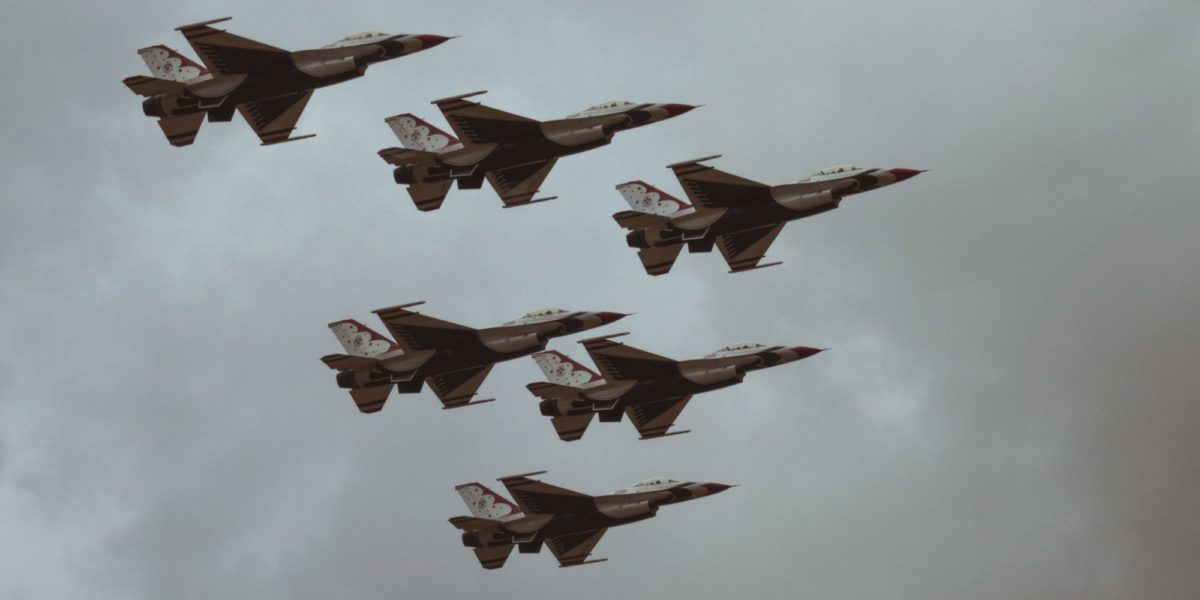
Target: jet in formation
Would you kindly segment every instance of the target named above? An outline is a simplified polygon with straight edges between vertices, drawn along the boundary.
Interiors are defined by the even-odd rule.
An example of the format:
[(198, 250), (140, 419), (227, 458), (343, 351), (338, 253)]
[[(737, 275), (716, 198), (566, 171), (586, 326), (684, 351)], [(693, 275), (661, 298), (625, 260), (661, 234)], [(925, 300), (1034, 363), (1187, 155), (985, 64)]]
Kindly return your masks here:
[(601, 422), (619, 422), (626, 413), (643, 440), (686, 433), (691, 430), (667, 432), (694, 394), (719, 389), (741, 383), (747, 372), (770, 367), (810, 357), (823, 350), (802, 346), (790, 347), (743, 343), (724, 347), (699, 359), (677, 361), (616, 342), (610, 339), (627, 333), (619, 333), (580, 341), (601, 373), (597, 373), (557, 351), (540, 352), (532, 355), (549, 381), (528, 384), (527, 388), (542, 400), (538, 406), (542, 415), (550, 417), (558, 436), (564, 441), (573, 441), (581, 438), (596, 414)]
[(427, 382), (446, 409), (489, 402), (494, 399), (472, 400), (495, 363), (529, 355), (544, 349), (549, 339), (590, 329), (611, 323), (627, 315), (614, 312), (572, 312), (554, 308), (535, 311), (497, 327), (476, 329), (426, 316), (408, 309), (424, 301), (374, 310), (395, 340), (389, 339), (356, 320), (344, 320), (331, 323), (329, 327), (341, 343), (346, 353), (327, 355), (320, 360), (338, 372), (336, 380), (340, 388), (347, 389), (362, 413), (380, 412), (394, 386), (401, 393), (419, 393)]
[(462, 532), (463, 545), (473, 549), (484, 569), (497, 569), (503, 566), (515, 545), (521, 553), (539, 553), (543, 545), (548, 546), (563, 568), (607, 561), (587, 558), (609, 527), (627, 524), (654, 517), (661, 506), (717, 494), (733, 486), (719, 483), (683, 482), (665, 478), (648, 479), (608, 495), (593, 496), (551, 485), (530, 478), (546, 471), (499, 478), (517, 503), (512, 502), (477, 482), (455, 487), (473, 515), (453, 517), (448, 521)]
[(670, 165), (692, 204), (686, 203), (643, 181), (632, 181), (616, 186), (633, 209), (614, 214), (613, 218), (626, 230), (628, 246), (639, 249), (639, 257), (648, 275), (661, 275), (669, 272), (684, 245), (691, 252), (710, 252), (716, 245), (733, 273), (774, 266), (780, 262), (759, 264), (786, 222), (815, 215), (837, 208), (844, 197), (904, 181), (924, 171), (902, 168), (861, 168), (845, 165), (824, 169), (796, 183), (771, 186), (737, 176), (699, 163), (720, 157), (716, 155)]
[(187, 146), (193, 142), (206, 116), (210, 122), (229, 122), (237, 109), (265, 145), (304, 139), (315, 134), (292, 137), (292, 132), (314, 89), (339, 83), (362, 76), (371, 64), (415, 53), (438, 45), (450, 38), (438, 35), (396, 35), (372, 31), (349, 36), (318, 49), (289, 51), (235, 35), (209, 26), (230, 19), (227, 17), (178, 27), (203, 62), (203, 66), (163, 44), (138, 50), (153, 76), (130, 76), (123, 81), (134, 93), (144, 96), (143, 111), (148, 116), (159, 118), (159, 125), (172, 146)]
[(609, 144), (617, 132), (657, 122), (686, 113), (696, 107), (683, 104), (658, 104), (615, 101), (598, 105), (561, 119), (540, 121), (498, 110), (466, 99), (486, 92), (480, 91), (433, 101), (440, 109), (453, 130), (452, 135), (411, 114), (402, 114), (385, 119), (404, 148), (388, 148), (378, 152), (384, 160), (395, 167), (394, 178), (397, 183), (408, 185), (408, 191), (418, 210), (431, 211), (440, 208), (452, 184), (457, 181), (459, 189), (479, 189), (486, 178), (508, 208), (553, 199), (553, 197), (532, 199), (559, 158)]

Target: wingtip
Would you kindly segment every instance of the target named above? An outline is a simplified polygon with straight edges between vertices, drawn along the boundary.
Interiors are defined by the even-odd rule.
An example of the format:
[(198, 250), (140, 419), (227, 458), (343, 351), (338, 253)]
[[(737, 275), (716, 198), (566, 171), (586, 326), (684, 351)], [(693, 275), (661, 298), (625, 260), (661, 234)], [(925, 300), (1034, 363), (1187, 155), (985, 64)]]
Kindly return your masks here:
[(184, 31), (182, 30), (201, 27), (231, 20), (233, 16), (227, 16), (220, 18), (182, 25), (174, 29), (178, 31)]
[(497, 478), (498, 481), (504, 482), (510, 480), (525, 478), (531, 477), (544, 474), (548, 471), (542, 469), (541, 471), (537, 471), (506, 476)]
[(667, 169), (672, 169), (716, 159), (722, 157), (721, 153), (679, 162), (667, 165)]

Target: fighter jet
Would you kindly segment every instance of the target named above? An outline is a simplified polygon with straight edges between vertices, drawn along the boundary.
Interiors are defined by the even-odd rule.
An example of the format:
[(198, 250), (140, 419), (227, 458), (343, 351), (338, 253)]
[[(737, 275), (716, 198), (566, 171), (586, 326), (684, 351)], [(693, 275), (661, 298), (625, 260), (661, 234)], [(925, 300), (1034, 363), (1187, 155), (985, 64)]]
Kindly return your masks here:
[(362, 413), (373, 413), (381, 410), (394, 386), (401, 393), (419, 393), (427, 382), (447, 409), (489, 402), (495, 399), (471, 400), (495, 363), (529, 355), (544, 349), (549, 339), (598, 327), (615, 321), (628, 315), (614, 312), (573, 312), (553, 308), (535, 311), (498, 327), (475, 329), (426, 316), (407, 309), (425, 302), (416, 302), (374, 310), (396, 341), (389, 339), (357, 321), (349, 319), (330, 323), (329, 327), (341, 343), (347, 354), (326, 355), (320, 360), (338, 372), (336, 380), (340, 388), (347, 389)]
[(528, 384), (527, 389), (542, 400), (539, 405), (540, 414), (550, 417), (558, 436), (565, 442), (581, 439), (595, 414), (601, 421), (618, 422), (627, 414), (643, 440), (687, 433), (691, 430), (667, 432), (694, 394), (719, 389), (741, 383), (747, 372), (770, 367), (810, 357), (824, 350), (810, 347), (765, 346), (754, 342), (726, 346), (700, 359), (677, 361), (616, 342), (611, 339), (628, 333), (619, 333), (580, 341), (603, 375), (591, 370), (561, 353), (554, 351), (535, 353), (533, 357), (549, 381)]
[(848, 165), (829, 167), (793, 184), (770, 186), (727, 173), (699, 163), (720, 157), (716, 155), (670, 165), (692, 203), (686, 203), (643, 181), (632, 181), (615, 186), (633, 209), (614, 214), (613, 218), (626, 230), (628, 246), (639, 249), (639, 257), (648, 275), (662, 275), (670, 270), (684, 245), (692, 252), (710, 252), (716, 244), (733, 274), (782, 263), (758, 264), (786, 222), (822, 213), (837, 208), (844, 197), (904, 181), (924, 171), (902, 168), (860, 168)]
[(192, 144), (207, 114), (209, 122), (229, 122), (236, 108), (258, 135), (263, 146), (312, 137), (316, 134), (291, 137), (292, 132), (314, 89), (339, 83), (362, 76), (371, 64), (415, 53), (435, 46), (450, 38), (438, 35), (395, 35), (374, 31), (349, 36), (321, 48), (292, 52), (228, 33), (208, 26), (231, 19), (226, 17), (178, 27), (201, 59), (203, 66), (165, 45), (149, 46), (138, 51), (154, 77), (138, 75), (125, 78), (123, 82), (136, 94), (146, 97), (142, 107), (145, 115), (159, 118), (159, 125), (172, 146), (184, 146)]
[(408, 192), (419, 210), (430, 211), (439, 209), (453, 182), (457, 181), (459, 189), (479, 189), (486, 177), (507, 208), (553, 199), (553, 197), (533, 199), (558, 158), (609, 144), (615, 133), (678, 116), (696, 107), (683, 104), (638, 104), (622, 101), (607, 102), (560, 119), (540, 121), (501, 111), (466, 99), (486, 92), (480, 91), (432, 101), (439, 107), (456, 135), (451, 135), (411, 114), (402, 114), (385, 119), (405, 148), (382, 149), (379, 154), (389, 164), (395, 165), (394, 178), (397, 183), (409, 185)]
[(515, 504), (476, 481), (455, 487), (473, 515), (449, 518), (450, 523), (462, 531), (462, 544), (473, 549), (484, 569), (497, 569), (503, 566), (515, 544), (521, 553), (538, 553), (545, 543), (563, 567), (597, 563), (608, 559), (586, 559), (608, 528), (654, 517), (660, 506), (681, 502), (719, 493), (734, 486), (720, 483), (683, 482), (665, 478), (647, 479), (609, 495), (593, 496), (547, 484), (530, 478), (546, 471), (499, 478), (515, 499)]

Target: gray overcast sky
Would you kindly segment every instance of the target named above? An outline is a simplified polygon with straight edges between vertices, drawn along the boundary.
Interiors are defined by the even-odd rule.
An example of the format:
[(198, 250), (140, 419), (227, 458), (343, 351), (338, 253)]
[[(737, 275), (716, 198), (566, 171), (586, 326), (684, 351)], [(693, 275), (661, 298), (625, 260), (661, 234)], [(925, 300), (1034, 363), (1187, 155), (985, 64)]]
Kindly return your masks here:
[[(0, 597), (21, 599), (545, 597), (996, 598), (1193, 598), (1200, 587), (1200, 215), (1194, 171), (1200, 143), (1200, 5), (1187, 0), (1096, 4), (1082, 1), (549, 2), (113, 3), (8, 2), (1, 25), (0, 175)], [(691, 435), (641, 443), (628, 425), (595, 424), (581, 443), (561, 444), (523, 386), (541, 376), (531, 359), (498, 365), (482, 391), (497, 403), (445, 412), (431, 395), (393, 397), (382, 414), (361, 416), (317, 357), (340, 349), (325, 323), (422, 298), (428, 314), (481, 327), (545, 306), (637, 312), (619, 324), (635, 346), (685, 359), (740, 340), (833, 347), (832, 351), (696, 399), (678, 421)], [(286, 48), (314, 47), (363, 29), (462, 35), (426, 53), (374, 67), (365, 79), (317, 92), (299, 126), (316, 139), (263, 149), (245, 123), (205, 125), (193, 147), (172, 149), (119, 80), (146, 70), (134, 50), (157, 42), (187, 49), (175, 25), (231, 14), (228, 30)], [(561, 161), (542, 189), (559, 201), (507, 211), (490, 190), (453, 192), (440, 212), (420, 215), (374, 152), (397, 142), (381, 119), (406, 111), (443, 123), (429, 99), (482, 89), (489, 104), (531, 117), (554, 118), (611, 98), (706, 104), (681, 118), (618, 136), (612, 146)], [(932, 169), (914, 180), (846, 201), (841, 210), (789, 225), (769, 254), (783, 266), (731, 277), (717, 255), (684, 255), (669, 276), (648, 278), (609, 215), (626, 207), (612, 185), (637, 177), (680, 193), (665, 164), (719, 152), (718, 167), (767, 183), (790, 182), (835, 162)], [(664, 509), (657, 519), (611, 531), (596, 549), (606, 564), (560, 571), (550, 555), (514, 556), (500, 572), (483, 572), (445, 518), (466, 512), (452, 486), (542, 468), (551, 482), (598, 494), (654, 474), (743, 484), (715, 498)], [(583, 356), (571, 338), (552, 347)]]

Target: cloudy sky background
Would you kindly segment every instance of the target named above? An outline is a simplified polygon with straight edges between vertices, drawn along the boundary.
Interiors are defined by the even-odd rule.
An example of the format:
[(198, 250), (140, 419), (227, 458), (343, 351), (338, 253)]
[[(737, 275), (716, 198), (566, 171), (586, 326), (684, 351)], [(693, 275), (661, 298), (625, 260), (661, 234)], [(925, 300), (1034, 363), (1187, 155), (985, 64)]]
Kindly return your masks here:
[[(1200, 7), (1196, 3), (884, 2), (823, 0), (803, 3), (567, 2), (311, 3), (17, 3), (6, 7), (2, 33), (0, 270), (0, 597), (21, 599), (132, 598), (654, 597), (993, 598), (1193, 598), (1200, 585), (1200, 215), (1195, 174), (1200, 138)], [(430, 393), (392, 398), (381, 414), (361, 416), (318, 358), (340, 349), (325, 323), (416, 299), (431, 316), (488, 327), (542, 306), (637, 312), (615, 326), (633, 346), (684, 359), (742, 340), (834, 348), (804, 362), (751, 375), (743, 385), (698, 397), (678, 421), (693, 434), (643, 443), (628, 424), (594, 424), (581, 443), (560, 443), (523, 386), (542, 375), (528, 358), (499, 365), (481, 391), (497, 403), (445, 412)], [(317, 93), (298, 126), (316, 139), (264, 149), (244, 122), (205, 125), (193, 147), (172, 149), (119, 80), (146, 71), (135, 49), (158, 42), (187, 49), (175, 25), (231, 14), (228, 30), (286, 48), (314, 47), (363, 29), (463, 35), (432, 51), (374, 67), (366, 78)], [(505, 211), (491, 190), (453, 191), (440, 212), (420, 215), (374, 152), (397, 143), (382, 118), (409, 111), (444, 124), (429, 99), (481, 89), (492, 106), (537, 118), (557, 117), (612, 98), (706, 104), (685, 117), (619, 135), (612, 146), (561, 161), (542, 189), (559, 201)], [(680, 192), (665, 164), (719, 152), (718, 167), (766, 183), (790, 182), (833, 163), (932, 169), (909, 182), (848, 200), (839, 211), (789, 225), (768, 254), (782, 266), (732, 277), (718, 255), (683, 255), (669, 276), (648, 278), (609, 215), (626, 207), (612, 185), (635, 177)], [(595, 552), (609, 563), (560, 571), (549, 554), (512, 557), (502, 571), (484, 572), (444, 519), (467, 512), (452, 486), (542, 468), (552, 483), (599, 494), (652, 475), (742, 484), (721, 496), (664, 509), (655, 520), (610, 531)], [(552, 346), (583, 358), (572, 338)]]

